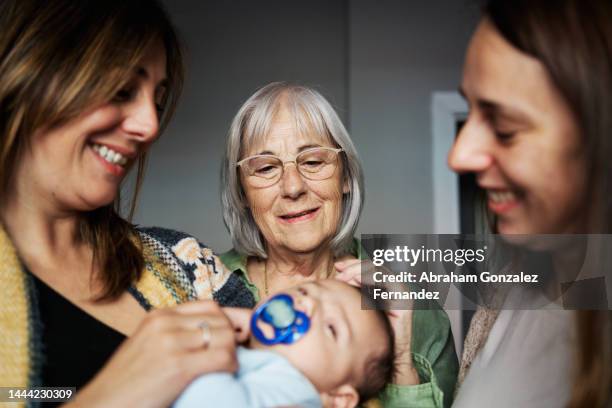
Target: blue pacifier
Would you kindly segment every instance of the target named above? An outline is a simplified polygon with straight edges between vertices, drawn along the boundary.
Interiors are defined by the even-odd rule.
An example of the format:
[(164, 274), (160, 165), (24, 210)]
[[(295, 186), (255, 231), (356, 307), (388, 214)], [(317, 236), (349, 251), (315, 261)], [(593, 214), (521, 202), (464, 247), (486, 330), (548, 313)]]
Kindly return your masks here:
[[(251, 320), (251, 331), (258, 341), (266, 345), (272, 345), (281, 343), (286, 344), (292, 344), (297, 341), (306, 334), (310, 327), (310, 318), (303, 312), (294, 309), (294, 303), (292, 297), (286, 294), (277, 294), (258, 307), (253, 314)], [(274, 338), (267, 337), (258, 325), (261, 322), (268, 325), (274, 330)]]

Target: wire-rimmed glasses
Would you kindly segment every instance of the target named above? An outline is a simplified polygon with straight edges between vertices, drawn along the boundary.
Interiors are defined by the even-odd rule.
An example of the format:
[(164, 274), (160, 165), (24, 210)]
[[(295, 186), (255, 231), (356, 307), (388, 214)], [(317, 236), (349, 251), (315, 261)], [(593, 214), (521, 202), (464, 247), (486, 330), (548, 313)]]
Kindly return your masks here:
[(344, 150), (340, 148), (322, 147), (315, 147), (303, 151), (296, 155), (293, 160), (283, 162), (278, 156), (267, 154), (250, 156), (238, 162), (237, 166), (242, 168), (248, 182), (252, 187), (259, 188), (272, 186), (280, 180), (283, 174), (285, 165), (289, 163), (293, 163), (300, 174), (307, 179), (314, 180), (324, 180), (333, 176), (338, 165), (338, 154)]

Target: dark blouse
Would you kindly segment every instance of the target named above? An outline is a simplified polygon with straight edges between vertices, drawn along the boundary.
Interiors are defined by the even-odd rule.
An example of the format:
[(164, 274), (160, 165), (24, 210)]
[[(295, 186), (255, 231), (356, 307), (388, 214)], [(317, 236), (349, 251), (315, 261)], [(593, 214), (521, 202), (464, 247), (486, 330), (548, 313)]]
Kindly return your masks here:
[[(41, 385), (47, 387), (76, 387), (77, 391), (89, 382), (102, 367), (126, 337), (120, 333), (91, 316), (70, 302), (38, 278), (32, 275), (38, 295), (40, 320), (43, 326), (41, 339), (43, 359)], [(45, 407), (57, 406), (62, 403), (44, 403)]]

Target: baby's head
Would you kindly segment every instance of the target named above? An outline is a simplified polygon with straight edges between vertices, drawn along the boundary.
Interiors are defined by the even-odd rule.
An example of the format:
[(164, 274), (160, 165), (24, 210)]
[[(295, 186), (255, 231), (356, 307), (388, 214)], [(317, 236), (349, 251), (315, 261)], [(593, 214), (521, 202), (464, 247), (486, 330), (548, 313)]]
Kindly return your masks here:
[(272, 349), (285, 357), (310, 380), (321, 394), (325, 406), (334, 406), (351, 407), (374, 396), (392, 379), (394, 358), (393, 333), (387, 318), (382, 311), (361, 309), (361, 299), (359, 289), (342, 282), (334, 280), (322, 280), (294, 287), (284, 291), (293, 298), (295, 309), (303, 311), (310, 317), (311, 325), (307, 333), (296, 342), (290, 345), (282, 344), (267, 346), (260, 343), (254, 338), (251, 339), (251, 347)]

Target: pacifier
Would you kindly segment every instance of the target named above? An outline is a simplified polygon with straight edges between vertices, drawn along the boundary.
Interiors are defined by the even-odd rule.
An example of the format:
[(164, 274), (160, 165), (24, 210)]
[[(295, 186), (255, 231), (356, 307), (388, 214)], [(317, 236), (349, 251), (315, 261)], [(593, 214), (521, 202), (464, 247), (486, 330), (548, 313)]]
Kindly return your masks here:
[[(281, 344), (293, 344), (306, 334), (310, 327), (310, 319), (305, 313), (294, 308), (294, 302), (292, 297), (286, 294), (277, 294), (258, 307), (253, 314), (251, 320), (251, 331), (257, 340), (263, 344), (268, 345)], [(260, 323), (266, 324), (272, 328), (274, 332), (273, 337), (267, 337), (259, 326)]]

